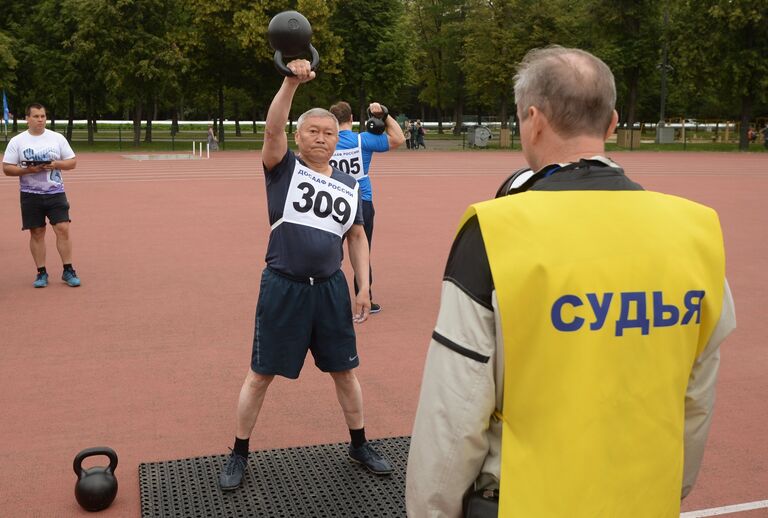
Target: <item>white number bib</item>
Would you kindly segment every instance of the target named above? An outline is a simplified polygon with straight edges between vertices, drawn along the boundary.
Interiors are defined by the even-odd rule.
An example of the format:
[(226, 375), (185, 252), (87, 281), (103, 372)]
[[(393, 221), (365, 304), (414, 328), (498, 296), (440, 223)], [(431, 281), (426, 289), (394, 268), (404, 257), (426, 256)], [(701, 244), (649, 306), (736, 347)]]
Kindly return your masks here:
[(283, 222), (288, 222), (301, 225), (308, 226), (343, 236), (354, 222), (358, 206), (358, 199), (359, 189), (357, 184), (353, 187), (349, 187), (342, 183), (327, 176), (315, 172), (304, 166), (297, 159), (283, 209), (283, 217), (272, 226), (272, 231)]
[(329, 161), (330, 165), (338, 169), (342, 172), (352, 175), (358, 181), (365, 176), (363, 165), (363, 158), (361, 140), (360, 134), (357, 134), (358, 144), (355, 148), (339, 150), (338, 147)]

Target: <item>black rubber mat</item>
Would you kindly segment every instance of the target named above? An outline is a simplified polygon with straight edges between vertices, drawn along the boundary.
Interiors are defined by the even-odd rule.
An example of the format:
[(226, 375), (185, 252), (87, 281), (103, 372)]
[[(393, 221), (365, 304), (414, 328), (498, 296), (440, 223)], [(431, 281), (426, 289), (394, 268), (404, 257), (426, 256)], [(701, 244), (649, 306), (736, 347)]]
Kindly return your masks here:
[(335, 444), (268, 450), (251, 453), (242, 487), (233, 492), (222, 492), (218, 486), (218, 475), (226, 459), (224, 455), (139, 464), (142, 517), (184, 518), (245, 517), (284, 518), (348, 517), (397, 518), (405, 517), (404, 488), (409, 436), (371, 441), (378, 451), (392, 462), (395, 471), (390, 475), (382, 477), (371, 474), (365, 468), (350, 460), (347, 453), (348, 443)]

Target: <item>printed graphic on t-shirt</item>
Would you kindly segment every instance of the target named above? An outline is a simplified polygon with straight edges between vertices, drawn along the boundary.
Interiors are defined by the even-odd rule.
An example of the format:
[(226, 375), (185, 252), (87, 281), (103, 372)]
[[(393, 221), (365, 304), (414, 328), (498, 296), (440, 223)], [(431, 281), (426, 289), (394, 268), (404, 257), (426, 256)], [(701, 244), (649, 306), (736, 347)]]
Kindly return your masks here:
[(272, 227), (275, 228), (280, 222), (287, 222), (308, 226), (343, 236), (354, 222), (358, 204), (358, 186), (348, 187), (343, 183), (321, 174), (315, 172), (296, 161), (294, 170), (288, 190), (281, 220)]
[[(56, 159), (58, 155), (58, 150), (52, 147), (48, 147), (40, 150), (37, 150), (30, 148), (23, 149), (21, 153), (23, 161), (50, 162)], [(61, 184), (62, 182), (61, 172), (58, 168), (45, 173), (49, 182), (55, 184)]]

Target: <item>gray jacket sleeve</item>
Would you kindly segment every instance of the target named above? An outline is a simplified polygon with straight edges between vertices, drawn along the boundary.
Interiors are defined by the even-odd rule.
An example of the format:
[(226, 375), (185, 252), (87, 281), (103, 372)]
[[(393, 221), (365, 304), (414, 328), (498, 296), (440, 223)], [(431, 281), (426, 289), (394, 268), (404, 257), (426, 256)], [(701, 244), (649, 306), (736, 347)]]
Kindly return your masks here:
[(496, 360), (496, 333), (494, 311), (476, 302), (452, 282), (444, 280), (438, 321), (428, 351), (409, 454), (406, 482), (406, 509), (410, 518), (452, 518), (461, 516), (463, 496), (477, 478), (492, 451), (498, 451), (498, 436), (492, 448), (492, 417), (497, 405), (495, 376)]
[(693, 488), (699, 472), (713, 413), (715, 398), (715, 387), (720, 359), (720, 344), (736, 327), (735, 311), (733, 299), (727, 280), (724, 288), (722, 308), (720, 318), (704, 350), (693, 366), (687, 389), (685, 404), (684, 471), (681, 498), (685, 498)]

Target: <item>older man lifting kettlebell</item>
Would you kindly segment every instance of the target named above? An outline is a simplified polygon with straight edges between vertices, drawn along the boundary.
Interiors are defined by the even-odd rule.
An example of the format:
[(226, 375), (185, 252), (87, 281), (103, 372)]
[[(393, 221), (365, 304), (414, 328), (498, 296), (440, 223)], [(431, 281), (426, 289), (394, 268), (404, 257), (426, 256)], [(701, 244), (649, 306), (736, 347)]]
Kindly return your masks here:
[[(234, 448), (219, 477), (221, 490), (234, 490), (241, 485), (247, 463), (250, 437), (269, 386), (276, 375), (294, 379), (298, 377), (308, 351), (312, 352), (317, 367), (332, 377), (351, 439), (348, 456), (378, 476), (392, 473), (392, 465), (377, 452), (365, 438), (362, 392), (354, 371), (359, 364), (354, 324), (367, 320), (370, 309), (368, 282), (368, 246), (364, 230), (358, 185), (355, 179), (330, 166), (329, 162), (338, 141), (338, 124), (333, 114), (322, 108), (310, 109), (298, 118), (295, 137), (299, 156), (289, 149), (285, 128), (294, 96), (299, 86), (316, 78), (312, 63), (298, 58), (284, 65), (276, 52), (275, 61), (285, 78), (268, 111), (262, 155), (271, 230), (257, 306), (251, 363), (239, 394)], [(362, 291), (355, 297), (353, 315), (347, 282), (341, 269), (343, 240), (347, 241), (349, 257)], [(286, 27), (302, 25), (296, 21), (298, 13), (288, 14)]]

